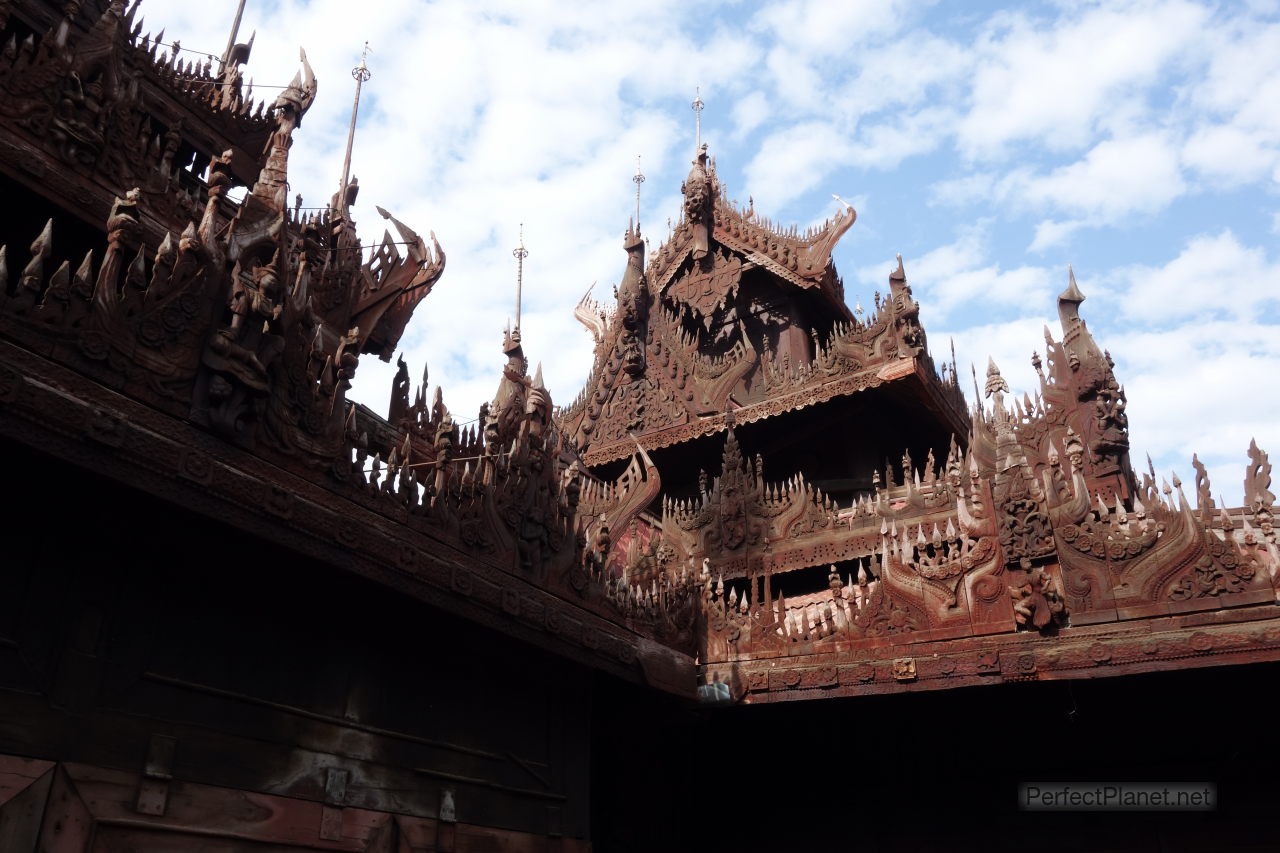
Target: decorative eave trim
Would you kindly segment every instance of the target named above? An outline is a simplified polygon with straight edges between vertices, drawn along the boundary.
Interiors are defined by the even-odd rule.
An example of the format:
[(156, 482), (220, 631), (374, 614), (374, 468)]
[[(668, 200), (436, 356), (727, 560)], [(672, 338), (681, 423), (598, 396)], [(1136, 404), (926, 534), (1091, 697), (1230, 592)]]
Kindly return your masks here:
[[(917, 374), (917, 359), (912, 357), (865, 370), (815, 386), (806, 386), (792, 392), (733, 410), (732, 420), (735, 425), (750, 423), (876, 387), (887, 381), (893, 381)], [(701, 418), (694, 422), (640, 435), (639, 440), (646, 450), (658, 449), (723, 431), (730, 425), (722, 413)], [(584, 457), (584, 461), (591, 466), (603, 464), (631, 455), (634, 451), (634, 442), (619, 441), (590, 450)]]
[(370, 579), (432, 605), (593, 668), (680, 695), (690, 695), (694, 686), (692, 659), (539, 588), (517, 576), (485, 564), (443, 542), (354, 502), (314, 481), (289, 473), (171, 416), (131, 400), (59, 365), (0, 339), (0, 435), (202, 515), (259, 535), (292, 551)]
[(1174, 662), (1182, 669), (1280, 660), (1280, 617), (1273, 604), (1236, 610), (1171, 617), (1156, 624), (1136, 623), (1127, 629), (1105, 626), (1064, 629), (1056, 638), (1029, 632), (910, 645), (887, 644), (877, 648), (846, 653), (827, 652), (780, 658), (713, 662), (699, 667), (702, 675), (737, 673), (735, 692), (742, 702), (749, 704), (819, 698), (921, 691), (984, 684), (1118, 676), (1169, 669)]

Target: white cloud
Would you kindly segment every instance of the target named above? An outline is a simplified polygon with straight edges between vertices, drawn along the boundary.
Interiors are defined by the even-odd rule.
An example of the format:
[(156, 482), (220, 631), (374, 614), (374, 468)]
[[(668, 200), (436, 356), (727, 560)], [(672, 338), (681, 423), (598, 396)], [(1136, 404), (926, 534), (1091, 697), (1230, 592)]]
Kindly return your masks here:
[(811, 56), (826, 57), (846, 54), (866, 42), (882, 39), (898, 31), (914, 6), (906, 0), (865, 0), (856, 4), (837, 0), (790, 0), (786, 2), (769, 4), (751, 20), (751, 29), (767, 34), (784, 46), (799, 48)]
[(1264, 316), (1273, 318), (1280, 307), (1280, 261), (1270, 260), (1262, 249), (1244, 247), (1229, 229), (1214, 236), (1200, 235), (1191, 240), (1177, 257), (1161, 267), (1136, 266), (1119, 271), (1120, 278), (1128, 284), (1128, 295), (1123, 304), (1123, 311), (1130, 318), (1156, 324), (1182, 319), (1205, 319), (1232, 317), (1245, 321)]
[[(901, 118), (901, 105), (912, 106), (922, 103), (935, 91), (954, 95), (959, 93), (972, 68), (973, 55), (960, 44), (943, 39), (926, 32), (914, 31), (906, 37), (857, 50), (856, 60), (848, 65), (852, 77), (837, 93), (835, 108), (840, 111), (857, 114), (873, 113), (895, 107)], [(943, 98), (944, 103), (952, 98)]]
[(986, 158), (999, 156), (1010, 142), (1033, 140), (1056, 151), (1085, 146), (1098, 126), (1106, 121), (1107, 113), (1153, 79), (1199, 37), (1208, 15), (1206, 8), (1183, 2), (1088, 6), (1076, 19), (1037, 21), (1021, 15), (1003, 16), (985, 30), (976, 48), (980, 58), (974, 73), (971, 110), (958, 127), (958, 145), (968, 156)]
[(1184, 186), (1175, 149), (1168, 139), (1158, 134), (1106, 140), (1093, 147), (1083, 159), (1042, 176), (1014, 175), (1003, 191), (1023, 204), (1039, 209), (1059, 210), (1097, 222), (1113, 223), (1124, 217), (1158, 210), (1182, 193)]
[[(958, 310), (972, 311), (997, 310), (1007, 314), (1027, 310), (1038, 311), (1048, 304), (1054, 274), (1044, 267), (1022, 266), (1006, 269), (987, 256), (986, 222), (963, 229), (954, 242), (940, 246), (917, 258), (904, 258), (904, 267), (916, 298), (922, 305), (922, 316), (928, 329), (931, 322), (947, 323)], [(858, 279), (873, 286), (885, 280), (880, 266), (865, 268), (859, 272)]]
[(850, 156), (852, 144), (829, 123), (813, 121), (773, 133), (764, 140), (757, 154), (745, 168), (747, 185), (760, 210), (776, 210), (816, 186)]
[(734, 125), (733, 135), (738, 136), (744, 136), (759, 127), (768, 118), (770, 107), (767, 96), (762, 92), (757, 90), (738, 100), (733, 109), (732, 114)]
[(1268, 137), (1265, 133), (1245, 131), (1234, 125), (1218, 125), (1200, 128), (1187, 141), (1182, 152), (1182, 162), (1201, 173), (1206, 178), (1229, 187), (1267, 177), (1280, 162), (1280, 137)]
[(929, 187), (929, 203), (956, 206), (962, 206), (983, 198), (991, 197), (994, 193), (998, 175), (992, 172), (972, 172), (959, 177), (945, 179), (932, 183)]
[(1186, 191), (1176, 145), (1162, 133), (1147, 133), (1142, 135), (1107, 139), (1096, 144), (1080, 160), (1040, 173), (1026, 166), (1014, 168), (998, 179), (992, 172), (980, 172), (936, 182), (930, 188), (930, 199), (935, 203), (963, 206), (984, 199), (998, 202), (1014, 213), (1049, 213), (1062, 217), (1040, 220), (1028, 251), (1041, 252), (1062, 244), (1083, 227), (1113, 225), (1143, 215), (1157, 213)]
[(1244, 14), (1223, 20), (1219, 26), (1206, 30), (1203, 37), (1212, 47), (1206, 72), (1189, 91), (1189, 99), (1196, 107), (1217, 115), (1237, 115), (1250, 127), (1277, 129), (1280, 124), (1274, 105), (1280, 92), (1280, 27), (1275, 20), (1266, 20), (1266, 15), (1275, 16), (1275, 11), (1254, 17)]
[(929, 152), (941, 142), (946, 128), (954, 121), (955, 113), (944, 106), (920, 110), (895, 117), (887, 121), (870, 125), (860, 131), (853, 140), (848, 159), (850, 164), (867, 168), (893, 169), (908, 157)]
[(1037, 224), (1033, 240), (1027, 250), (1031, 252), (1042, 252), (1048, 249), (1061, 245), (1069, 240), (1072, 235), (1087, 223), (1079, 220), (1055, 221), (1051, 220), (1044, 220)]

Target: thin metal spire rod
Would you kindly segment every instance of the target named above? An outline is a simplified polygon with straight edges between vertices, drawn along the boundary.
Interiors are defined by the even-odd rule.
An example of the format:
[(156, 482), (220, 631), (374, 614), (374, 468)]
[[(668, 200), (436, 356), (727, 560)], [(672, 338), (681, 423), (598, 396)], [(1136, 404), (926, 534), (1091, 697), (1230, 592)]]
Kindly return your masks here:
[(238, 6), (227, 43), (227, 44), (221, 59), (221, 70), (225, 71), (227, 65), (238, 34), (238, 30), (241, 22), (246, 0), (239, 0)]
[(344, 158), (343, 169), (340, 191), (339, 206), (341, 211), (346, 212), (348, 205), (347, 196), (354, 139), (360, 96), (363, 83), (372, 77), (367, 65), (367, 56), (370, 50), (366, 40), (362, 54), (360, 64), (352, 69), (351, 73), (356, 82), (356, 86)]
[(523, 226), (521, 222), (519, 246), (511, 252), (517, 260), (518, 267), (517, 272), (517, 282), (514, 331), (518, 333), (520, 329), (521, 321), (522, 287), (523, 261), (529, 254), (523, 243)]
[(635, 201), (636, 205), (635, 221), (637, 233), (640, 228), (640, 205), (641, 185), (646, 179), (641, 171), (640, 164), (641, 155), (637, 154), (637, 161), (636, 172), (632, 179), (636, 186), (636, 197)]
[(695, 113), (695, 154), (701, 150), (701, 140), (700, 117), (701, 112), (705, 106), (705, 104), (700, 97), (700, 87), (695, 87), (695, 98), (691, 105), (691, 107)]

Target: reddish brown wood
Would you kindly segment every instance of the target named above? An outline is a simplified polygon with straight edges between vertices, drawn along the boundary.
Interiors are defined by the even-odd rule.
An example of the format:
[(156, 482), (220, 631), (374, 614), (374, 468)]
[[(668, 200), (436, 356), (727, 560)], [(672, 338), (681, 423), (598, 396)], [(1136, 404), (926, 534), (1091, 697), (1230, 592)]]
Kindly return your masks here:
[[(1219, 508), (1198, 458), (1193, 495), (1132, 468), (1125, 394), (1110, 357), (1086, 328), (1074, 274), (1057, 300), (1062, 340), (1047, 337), (1036, 396), (1014, 397), (994, 363), (970, 407), (953, 363), (935, 362), (901, 258), (868, 312), (849, 308), (830, 252), (857, 217), (851, 208), (804, 234), (729, 204), (704, 147), (684, 183), (681, 222), (649, 257), (637, 224), (623, 238), (627, 262), (613, 306), (584, 299), (574, 312), (595, 338), (594, 368), (580, 397), (559, 409), (511, 328), (493, 400), (463, 421), (401, 361), (387, 418), (347, 398), (362, 356), (390, 359), (414, 310), (445, 272), (443, 249), (394, 217), (367, 263), (346, 195), (315, 216), (287, 198), (289, 150), (318, 89), (308, 60), (270, 106), (253, 103), (239, 77), (248, 44), (217, 72), (142, 34), (134, 4), (0, 2), (0, 26), (13, 37), (0, 57), (0, 427), (23, 505), (0, 609), (0, 735), (7, 750), (44, 759), (0, 759), (0, 847), (82, 850), (229, 849), (249, 842), (280, 850), (589, 850), (588, 770), (594, 670), (682, 700), (745, 705), (987, 684), (1108, 677), (1280, 659), (1276, 574), (1280, 567), (1268, 455), (1249, 446), (1243, 508)], [(342, 601), (326, 610), (323, 595), (354, 576), (375, 582), (384, 599), (348, 586), (354, 601), (414, 603), (405, 624), (464, 619), (428, 649)], [(249, 616), (266, 586), (305, 573), (269, 616)], [(179, 605), (154, 590), (160, 560), (186, 585)], [(311, 600), (327, 619), (285, 618), (289, 605)], [(120, 519), (125, 494), (150, 510)], [(215, 594), (234, 579), (243, 598), (231, 603)]]

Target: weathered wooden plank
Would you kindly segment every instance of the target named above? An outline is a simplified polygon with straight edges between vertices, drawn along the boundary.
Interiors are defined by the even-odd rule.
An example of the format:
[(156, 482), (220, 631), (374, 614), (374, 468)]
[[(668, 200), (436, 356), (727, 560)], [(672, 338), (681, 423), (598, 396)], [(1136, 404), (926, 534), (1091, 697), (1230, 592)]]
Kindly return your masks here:
[(53, 763), (10, 756), (0, 756), (0, 851), (7, 853), (30, 853), (34, 850), (53, 777)]

